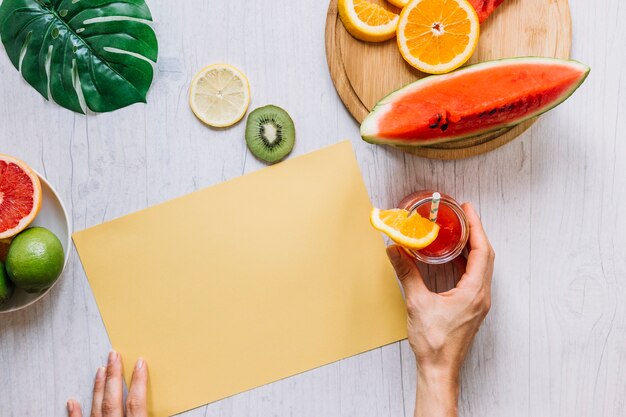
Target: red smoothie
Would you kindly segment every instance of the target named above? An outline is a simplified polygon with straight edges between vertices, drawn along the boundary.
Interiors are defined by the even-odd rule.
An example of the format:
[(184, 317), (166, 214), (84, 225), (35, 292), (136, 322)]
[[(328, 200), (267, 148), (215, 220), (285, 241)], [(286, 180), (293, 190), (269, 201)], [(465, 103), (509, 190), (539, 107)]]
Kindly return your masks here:
[[(446, 204), (442, 203), (439, 208), (438, 216), (436, 222), (440, 227), (439, 233), (435, 241), (425, 248), (419, 251), (419, 252), (428, 257), (440, 257), (452, 252), (458, 246), (462, 236), (462, 229), (461, 222), (458, 215)], [(417, 212), (423, 217), (428, 218), (430, 210), (430, 204), (423, 204), (417, 208)]]
[[(469, 237), (469, 226), (463, 210), (459, 204), (448, 195), (442, 194), (436, 222), (440, 227), (439, 235), (434, 242), (425, 248), (418, 251), (410, 250), (408, 252), (421, 262), (432, 264), (440, 264), (448, 262), (459, 256), (462, 252), (466, 244)], [(410, 211), (416, 210), (422, 217), (429, 218), (433, 192), (430, 189), (413, 193), (403, 199), (397, 207)]]

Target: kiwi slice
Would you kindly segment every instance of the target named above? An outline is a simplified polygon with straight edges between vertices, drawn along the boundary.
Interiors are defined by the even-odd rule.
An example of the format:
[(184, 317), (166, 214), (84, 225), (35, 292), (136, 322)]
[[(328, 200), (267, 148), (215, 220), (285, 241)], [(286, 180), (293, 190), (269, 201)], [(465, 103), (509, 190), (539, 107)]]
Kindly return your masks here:
[(295, 142), (295, 127), (293, 121), (287, 112), (281, 108), (273, 105), (269, 105), (255, 109), (250, 113), (247, 119), (246, 134), (245, 134), (247, 145), (251, 152), (258, 158), (269, 163), (275, 163), (285, 158), (293, 149)]

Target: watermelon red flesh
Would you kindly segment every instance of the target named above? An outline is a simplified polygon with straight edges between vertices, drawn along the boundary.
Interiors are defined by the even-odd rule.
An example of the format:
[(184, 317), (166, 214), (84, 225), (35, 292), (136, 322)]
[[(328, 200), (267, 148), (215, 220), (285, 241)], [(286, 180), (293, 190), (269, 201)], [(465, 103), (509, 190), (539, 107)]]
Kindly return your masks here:
[(495, 10), (504, 0), (469, 0), (469, 1), (476, 11), (478, 15), (480, 23), (483, 23)]
[(468, 67), (450, 74), (429, 77), (411, 84), (383, 99), (361, 125), (361, 134), (366, 141), (376, 143), (386, 143), (415, 146), (448, 141), (474, 136), (514, 125), (545, 112), (565, 100), (582, 83), (590, 69), (579, 62), (544, 58), (517, 58), (490, 62)]

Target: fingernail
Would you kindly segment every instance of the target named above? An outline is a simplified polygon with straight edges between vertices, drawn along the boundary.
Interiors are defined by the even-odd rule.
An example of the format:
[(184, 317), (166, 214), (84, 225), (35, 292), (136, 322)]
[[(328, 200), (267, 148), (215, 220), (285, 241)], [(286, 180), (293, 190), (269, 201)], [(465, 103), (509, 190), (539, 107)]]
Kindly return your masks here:
[(69, 413), (72, 413), (74, 408), (73, 400), (72, 402), (71, 400), (67, 402), (67, 409)]
[(114, 363), (116, 361), (117, 357), (117, 352), (113, 350), (109, 353), (108, 360), (108, 365), (110, 365)]
[(143, 367), (144, 363), (144, 362), (143, 358), (139, 358), (136, 363), (135, 369), (138, 370), (139, 370)]
[(96, 378), (98, 380), (100, 380), (104, 378), (105, 376), (105, 371), (106, 371), (104, 367), (100, 367), (97, 369)]

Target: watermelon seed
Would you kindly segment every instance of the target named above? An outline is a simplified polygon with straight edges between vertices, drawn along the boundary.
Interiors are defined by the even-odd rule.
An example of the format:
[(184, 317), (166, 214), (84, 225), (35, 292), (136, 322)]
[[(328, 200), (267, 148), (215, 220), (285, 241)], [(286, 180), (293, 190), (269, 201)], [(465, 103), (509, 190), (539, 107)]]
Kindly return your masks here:
[(444, 132), (448, 129), (448, 124), (446, 123), (441, 126), (441, 131)]
[(481, 113), (480, 113), (478, 117), (480, 118), (484, 117), (487, 113), (488, 112), (483, 112)]
[(497, 110), (495, 109), (494, 109), (490, 111), (489, 114), (490, 115), (491, 115), (495, 114)]
[(442, 116), (441, 114), (438, 114), (434, 116), (430, 120), (431, 126), (430, 124), (429, 128), (434, 129), (438, 127), (440, 122), (441, 122)]

